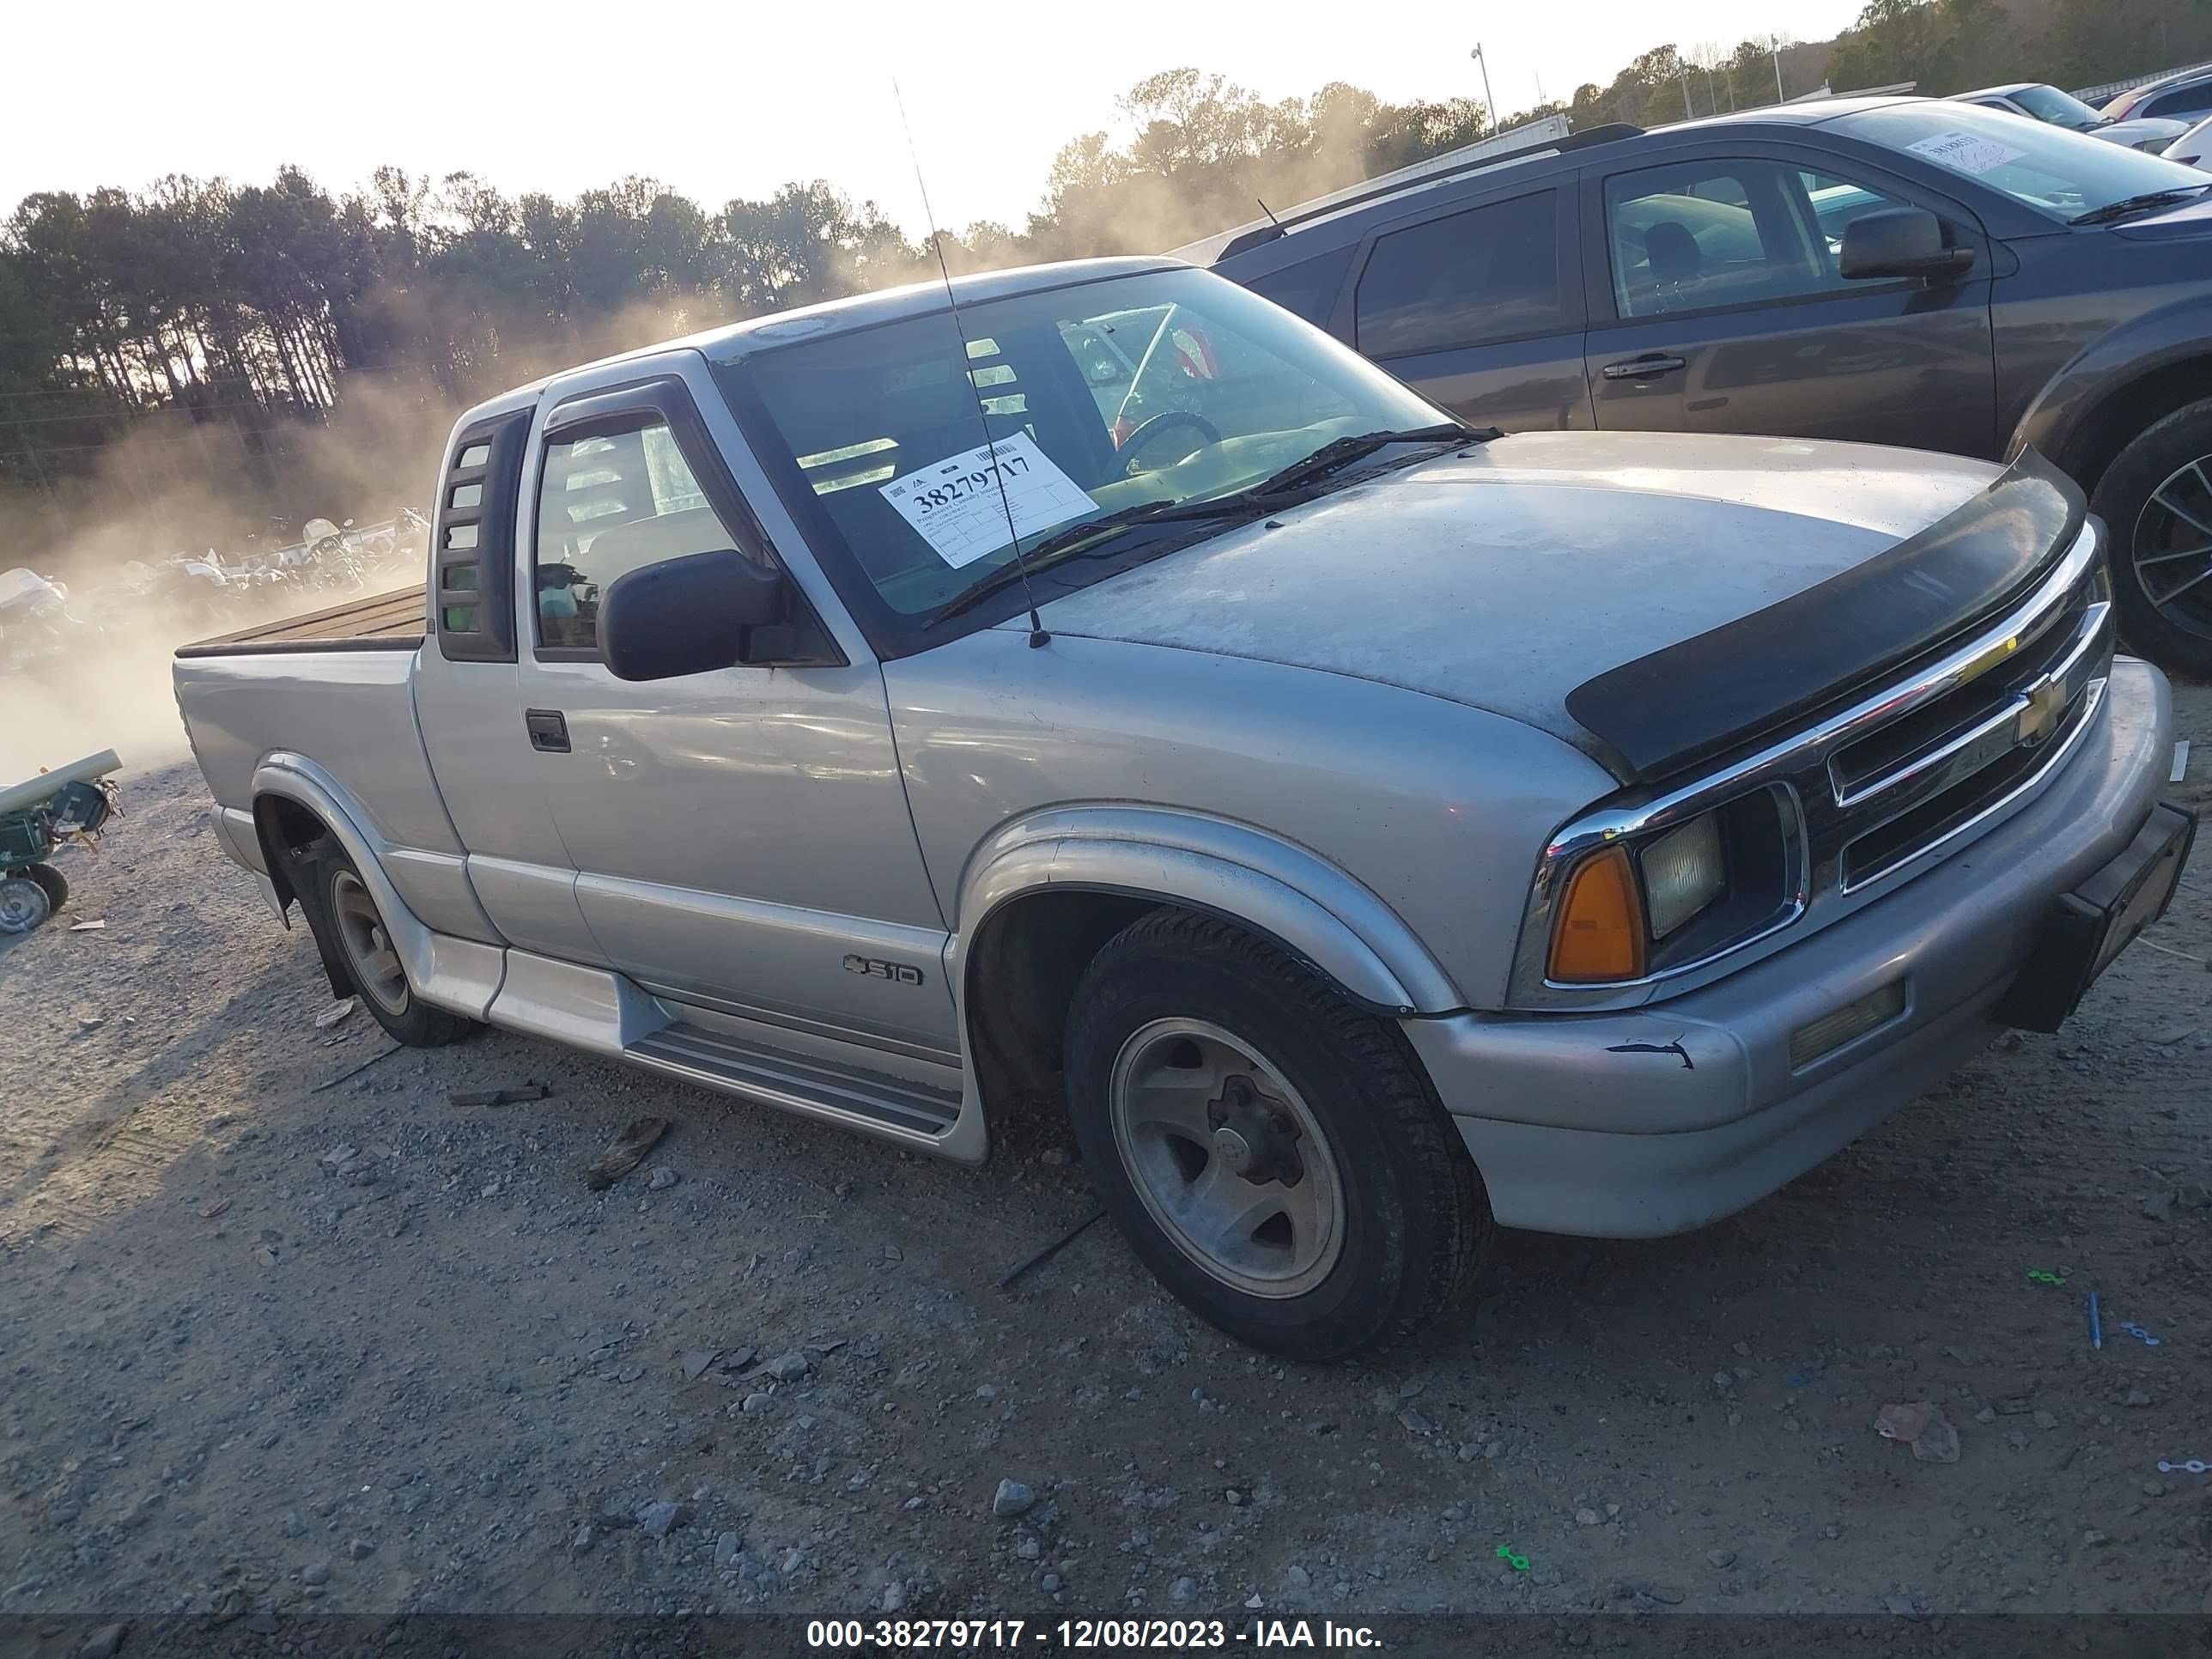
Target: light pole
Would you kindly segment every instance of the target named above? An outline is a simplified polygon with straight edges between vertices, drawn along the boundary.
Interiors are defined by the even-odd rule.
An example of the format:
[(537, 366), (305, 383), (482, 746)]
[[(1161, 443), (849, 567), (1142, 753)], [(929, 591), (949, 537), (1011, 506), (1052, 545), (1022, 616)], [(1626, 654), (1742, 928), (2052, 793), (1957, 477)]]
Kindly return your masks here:
[(1778, 37), (1770, 35), (1770, 42), (1776, 76), (1778, 103), (1787, 102), (1779, 62), (1779, 48)]
[(1492, 135), (1495, 135), (1497, 125), (1497, 115), (1487, 74), (1486, 58), (1482, 46), (1479, 42), (1470, 52), (1470, 58), (1481, 64), (1485, 91), (1485, 100), (1486, 123)]

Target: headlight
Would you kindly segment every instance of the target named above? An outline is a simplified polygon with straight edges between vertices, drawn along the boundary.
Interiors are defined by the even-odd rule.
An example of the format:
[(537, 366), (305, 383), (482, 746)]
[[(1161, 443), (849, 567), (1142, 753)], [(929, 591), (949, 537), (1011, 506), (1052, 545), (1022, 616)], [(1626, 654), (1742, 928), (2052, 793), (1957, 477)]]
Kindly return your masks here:
[(1585, 856), (1566, 878), (1548, 953), (1547, 977), (1556, 983), (1606, 983), (1644, 978), (1654, 948), (1722, 897), (1727, 888), (1727, 872), (1718, 810), (1648, 840), (1608, 847)]
[(1641, 862), (1650, 935), (1654, 942), (1664, 939), (1715, 901), (1725, 889), (1725, 872), (1717, 815), (1710, 812), (1651, 842), (1642, 852)]

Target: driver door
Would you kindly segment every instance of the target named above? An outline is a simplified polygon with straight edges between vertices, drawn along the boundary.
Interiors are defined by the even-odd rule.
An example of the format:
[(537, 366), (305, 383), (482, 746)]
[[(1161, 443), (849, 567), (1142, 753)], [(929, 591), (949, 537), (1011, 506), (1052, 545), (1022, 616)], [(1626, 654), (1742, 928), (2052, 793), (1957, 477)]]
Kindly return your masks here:
[[(1775, 145), (1708, 150), (1656, 166), (1584, 175), (1585, 240), (1600, 254), (1589, 263), (1586, 374), (1600, 429), (1722, 432), (1850, 440), (1993, 457), (1997, 451), (1990, 244), (1966, 208), (1870, 170)], [(1843, 230), (1857, 214), (1912, 205), (1932, 210), (1978, 258), (1957, 279), (1890, 278), (1845, 282), (1838, 266)]]
[(685, 350), (614, 365), (543, 416), (525, 472), (526, 592), (519, 597), (520, 679), (515, 741), (527, 745), (553, 825), (577, 872), (574, 893), (586, 927), (608, 961), (650, 991), (825, 1036), (887, 1043), (934, 1059), (957, 1053), (951, 998), (940, 968), (946, 934), (915, 842), (894, 750), (882, 674), (874, 660), (855, 661), (812, 619), (785, 625), (775, 660), (647, 684), (617, 680), (601, 659), (597, 616), (608, 588), (629, 569), (689, 554), (732, 549), (764, 563), (777, 561), (726, 458), (749, 458), (698, 355)]

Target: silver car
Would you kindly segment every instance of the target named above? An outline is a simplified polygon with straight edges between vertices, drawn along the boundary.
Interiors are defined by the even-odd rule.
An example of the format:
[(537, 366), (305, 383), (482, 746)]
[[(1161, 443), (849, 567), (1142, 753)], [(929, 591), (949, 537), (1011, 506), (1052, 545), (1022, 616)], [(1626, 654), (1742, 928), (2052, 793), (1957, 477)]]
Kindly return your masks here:
[(2186, 121), (2144, 116), (2116, 120), (2054, 87), (2040, 83), (2017, 83), (1954, 94), (1954, 100), (2004, 111), (2157, 155), (2186, 130)]
[[(995, 274), (776, 315), (559, 374), (480, 404), (454, 428), (439, 481), (428, 586), (181, 650), (175, 686), (229, 854), (312, 929), (328, 978), (406, 1043), (441, 1044), (489, 1023), (972, 1164), (1011, 1113), (1065, 1109), (1101, 1196), (1133, 1249), (1198, 1313), (1256, 1346), (1305, 1358), (1347, 1354), (1419, 1328), (1475, 1270), (1498, 1224), (1601, 1237), (1665, 1235), (1727, 1216), (1819, 1162), (1978, 1050), (2006, 1024), (2051, 1029), (2172, 891), (2194, 822), (2158, 802), (2172, 714), (2157, 671), (2114, 654), (2100, 532), (2075, 489), (2030, 454), (2012, 467), (1854, 445), (1662, 434), (1497, 434), (1468, 428), (1334, 340), (1247, 290), (1171, 261), (1108, 260)], [(1143, 350), (1102, 350), (1133, 319)]]

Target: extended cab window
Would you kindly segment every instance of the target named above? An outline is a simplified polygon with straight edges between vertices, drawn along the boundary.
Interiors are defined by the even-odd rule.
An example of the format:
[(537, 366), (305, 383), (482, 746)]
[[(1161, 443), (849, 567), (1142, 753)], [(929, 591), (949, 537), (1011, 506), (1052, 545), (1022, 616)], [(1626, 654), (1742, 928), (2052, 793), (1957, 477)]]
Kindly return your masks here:
[(1844, 228), (1863, 213), (1904, 205), (1894, 198), (1839, 178), (1771, 161), (1733, 159), (1683, 163), (1618, 175), (1605, 183), (1608, 239), (1620, 315), (1632, 318), (1771, 301), (1842, 288), (1838, 256)]
[(1566, 326), (1557, 258), (1557, 192), (1546, 191), (1439, 218), (1378, 237), (1358, 283), (1356, 298), (1358, 344), (1370, 357), (1387, 358), (1540, 334)]
[(733, 548), (737, 541), (712, 509), (665, 422), (653, 422), (629, 430), (550, 442), (546, 447), (540, 488), (534, 566), (534, 590), (539, 641), (545, 647), (596, 649), (596, 621), (600, 598), (617, 578), (643, 565), (686, 555)]

